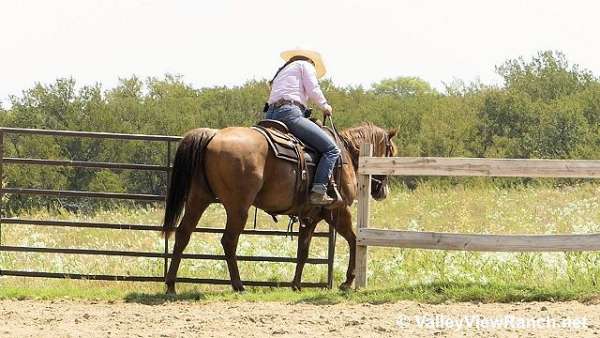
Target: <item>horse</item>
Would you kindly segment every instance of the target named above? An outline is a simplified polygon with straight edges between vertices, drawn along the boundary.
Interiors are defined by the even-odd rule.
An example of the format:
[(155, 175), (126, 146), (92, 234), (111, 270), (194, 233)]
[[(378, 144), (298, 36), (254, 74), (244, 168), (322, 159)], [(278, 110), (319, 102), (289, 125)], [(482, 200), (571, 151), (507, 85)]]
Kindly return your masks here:
[[(174, 160), (166, 201), (162, 233), (167, 237), (175, 231), (175, 241), (171, 263), (165, 279), (168, 294), (175, 294), (175, 283), (181, 257), (200, 218), (210, 204), (221, 203), (226, 211), (227, 220), (221, 242), (230, 276), (231, 285), (234, 291), (245, 291), (240, 278), (236, 257), (238, 239), (246, 224), (250, 207), (254, 206), (269, 213), (275, 213), (286, 210), (297, 215), (303, 205), (293, 206), (296, 165), (276, 158), (263, 135), (251, 128), (231, 127), (220, 130), (199, 128), (187, 132), (179, 143)], [(318, 206), (311, 206), (303, 212), (302, 225), (299, 230), (296, 267), (292, 285), (293, 290), (300, 290), (302, 273), (308, 255), (311, 238), (317, 224), (323, 220), (333, 227), (349, 244), (349, 259), (345, 281), (340, 285), (340, 289), (350, 289), (355, 278), (356, 237), (352, 227), (351, 206), (356, 198), (358, 189), (357, 176), (360, 145), (367, 142), (373, 145), (373, 156), (384, 157), (394, 156), (397, 150), (392, 138), (397, 134), (395, 129), (387, 130), (368, 123), (339, 132), (342, 153), (337, 184), (343, 201), (331, 210)], [(371, 182), (372, 196), (375, 200), (385, 200), (389, 191), (387, 176), (374, 176)]]

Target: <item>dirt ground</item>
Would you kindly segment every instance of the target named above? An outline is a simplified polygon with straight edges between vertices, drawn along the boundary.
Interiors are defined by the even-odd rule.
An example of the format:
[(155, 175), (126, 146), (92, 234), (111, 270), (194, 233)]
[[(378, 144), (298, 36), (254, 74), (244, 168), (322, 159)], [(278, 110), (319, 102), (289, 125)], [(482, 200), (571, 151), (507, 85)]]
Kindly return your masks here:
[[(405, 302), (378, 305), (364, 304), (311, 305), (268, 302), (257, 303), (245, 302), (172, 302), (156, 305), (61, 300), (57, 301), (3, 300), (0, 304), (0, 337), (233, 337), (263, 337), (267, 336), (286, 337), (319, 336), (348, 337), (565, 337), (598, 337), (600, 330), (600, 305), (574, 302), (551, 303), (480, 304), (462, 303), (434, 305)], [(491, 328), (489, 321), (512, 318), (513, 327), (505, 323), (503, 327)], [(462, 320), (466, 318), (472, 326), (459, 328), (449, 326), (450, 320)], [(525, 320), (529, 320), (529, 326), (523, 326)], [(532, 322), (536, 318), (545, 322)]]

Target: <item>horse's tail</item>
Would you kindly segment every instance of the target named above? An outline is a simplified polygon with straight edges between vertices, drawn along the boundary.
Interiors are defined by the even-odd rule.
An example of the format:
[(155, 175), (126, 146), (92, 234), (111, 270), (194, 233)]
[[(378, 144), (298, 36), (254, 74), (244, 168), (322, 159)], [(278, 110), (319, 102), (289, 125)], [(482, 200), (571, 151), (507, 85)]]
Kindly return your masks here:
[[(165, 237), (169, 237), (179, 220), (190, 190), (193, 178), (196, 177), (200, 179), (203, 185), (207, 184), (202, 163), (204, 150), (216, 133), (216, 129), (200, 128), (192, 130), (185, 135), (179, 144), (177, 149), (171, 174), (171, 178), (166, 198), (165, 212), (162, 232)], [(210, 187), (206, 188), (210, 191)]]

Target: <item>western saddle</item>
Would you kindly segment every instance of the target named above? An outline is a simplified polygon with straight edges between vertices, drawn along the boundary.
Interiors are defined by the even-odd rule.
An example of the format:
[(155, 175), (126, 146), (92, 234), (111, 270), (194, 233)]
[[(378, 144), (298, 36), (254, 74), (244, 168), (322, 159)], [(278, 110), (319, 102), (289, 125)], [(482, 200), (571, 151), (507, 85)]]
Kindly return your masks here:
[[(291, 208), (272, 214), (294, 214), (298, 216), (308, 204), (308, 197), (320, 155), (317, 150), (304, 143), (292, 134), (284, 123), (279, 121), (266, 119), (258, 122), (253, 128), (264, 136), (268, 143), (276, 158), (293, 163), (297, 165), (293, 202)], [(329, 189), (332, 196), (337, 200), (325, 208), (331, 208), (339, 206), (343, 201), (335, 185), (335, 181), (332, 176)], [(325, 130), (331, 136), (336, 139), (333, 131), (317, 122), (315, 122)], [(340, 159), (333, 174), (341, 169), (341, 158)], [(343, 148), (338, 143), (338, 147)]]

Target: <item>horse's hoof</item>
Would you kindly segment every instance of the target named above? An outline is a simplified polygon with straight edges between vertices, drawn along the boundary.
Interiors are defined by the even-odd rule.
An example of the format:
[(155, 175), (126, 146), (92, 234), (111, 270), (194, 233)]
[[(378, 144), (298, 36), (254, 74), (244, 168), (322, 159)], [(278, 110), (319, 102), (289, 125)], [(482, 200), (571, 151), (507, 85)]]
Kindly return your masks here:
[(345, 282), (339, 285), (339, 289), (342, 291), (346, 291), (351, 290), (352, 286), (352, 283)]
[(240, 293), (245, 292), (245, 289), (243, 285), (241, 284), (237, 285), (232, 285), (232, 287), (235, 292), (239, 292)]
[(300, 292), (302, 289), (300, 285), (298, 284), (292, 284), (291, 288), (292, 288), (293, 291)]
[(167, 288), (166, 295), (170, 296), (174, 296), (176, 295), (176, 291), (174, 285), (167, 285)]

